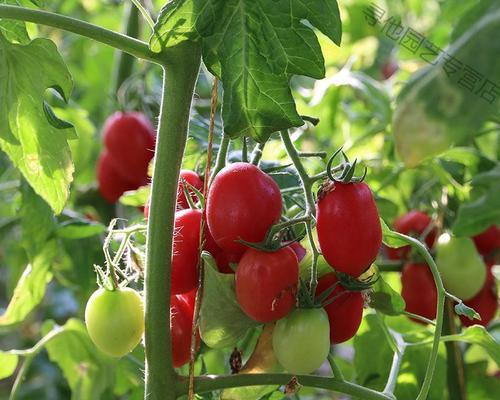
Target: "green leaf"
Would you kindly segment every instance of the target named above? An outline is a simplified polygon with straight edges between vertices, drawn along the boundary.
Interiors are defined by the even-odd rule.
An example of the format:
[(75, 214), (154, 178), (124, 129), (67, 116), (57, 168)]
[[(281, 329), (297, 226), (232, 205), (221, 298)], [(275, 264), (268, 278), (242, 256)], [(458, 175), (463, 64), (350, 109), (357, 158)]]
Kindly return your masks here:
[(488, 373), (488, 364), (485, 360), (480, 362), (467, 363), (466, 383), (467, 389), (467, 399), (495, 399), (500, 391), (500, 382), (498, 378)]
[(95, 236), (100, 234), (106, 231), (106, 226), (98, 222), (91, 221), (87, 220), (70, 220), (60, 224), (57, 228), (56, 232), (58, 237), (69, 239), (80, 239)]
[[(2, 35), (10, 42), (17, 42), (23, 44), (29, 43), (30, 39), (24, 22), (10, 19), (0, 19), (0, 35)], [(16, 0), (0, 0), (0, 4), (13, 5), (19, 5)]]
[(14, 354), (9, 354), (0, 350), (0, 380), (10, 377), (15, 371), (17, 367), (18, 361), (18, 356)]
[(457, 217), (453, 226), (453, 233), (457, 236), (471, 236), (483, 231), (493, 224), (500, 224), (500, 164), (496, 167), (484, 173), (475, 176), (471, 181), (472, 189), (472, 201), (461, 204), (458, 210)]
[(409, 244), (411, 244), (405, 240), (406, 239), (401, 238), (397, 232), (392, 231), (382, 219), (380, 219), (380, 221), (382, 229), (383, 239), (383, 243), (389, 247), (393, 248), (397, 248), (408, 245)]
[(369, 296), (369, 306), (379, 311), (384, 314), (393, 316), (401, 314), (405, 309), (405, 302), (399, 293), (392, 289), (392, 287), (379, 275), (376, 283), (374, 284), (373, 289)]
[(12, 299), (10, 301), (4, 314), (0, 316), (0, 326), (10, 326), (22, 322), (26, 317), (40, 302), (44, 297), (47, 284), (52, 278), (51, 268), (51, 264), (58, 251), (58, 244), (53, 240), (46, 243), (44, 248), (25, 269), (15, 288)]
[(159, 18), (150, 44), (153, 51), (160, 51), (162, 47), (173, 47), (186, 40), (196, 40), (201, 42), (204, 62), (208, 70), (221, 79), (224, 89), (223, 115), (225, 131), (233, 138), (243, 135), (250, 136), (261, 142), (265, 141), (272, 132), (304, 124), (297, 112), (289, 86), (290, 78), (294, 75), (303, 75), (319, 79), (324, 76), (324, 61), (320, 46), (311, 25), (339, 45), (341, 37), (341, 23), (337, 3), (332, 0), (177, 0), (166, 4)]
[[(219, 273), (213, 265), (206, 263), (205, 269), (205, 283), (203, 299), (200, 314), (200, 334), (202, 339), (209, 347), (216, 348), (232, 347), (241, 339), (244, 337), (248, 330), (259, 325), (259, 323), (249, 318), (241, 309), (235, 297), (234, 278), (234, 274), (227, 274)], [(206, 262), (207, 256), (211, 258), (210, 254), (203, 251), (203, 258)]]
[(36, 39), (26, 45), (10, 44), (0, 33), (0, 72), (9, 79), (0, 79), (0, 147), (10, 158), (13, 163), (22, 173), (32, 187), (52, 208), (57, 213), (61, 213), (69, 194), (69, 185), (72, 180), (73, 168), (67, 137), (71, 135), (71, 129), (56, 129), (47, 119), (44, 109), (44, 94), (47, 89), (54, 88), (67, 100), (72, 88), (72, 80), (68, 70), (52, 41), (44, 39)]
[[(490, 40), (500, 28), (500, 9), (483, 17), (468, 29), (466, 33), (453, 43), (435, 66), (430, 65), (418, 71), (403, 89), (399, 98), (393, 121), (393, 127), (398, 153), (407, 166), (413, 167), (430, 157), (439, 154), (455, 144), (459, 144), (474, 136), (477, 131), (488, 118), (498, 111), (498, 83), (496, 79), (500, 74), (500, 59), (492, 55), (500, 53), (500, 42)], [(470, 77), (475, 74), (481, 74), (477, 81), (470, 81)], [(422, 49), (422, 55), (429, 52), (429, 50)], [(455, 69), (450, 69), (453, 64)]]
[(451, 37), (453, 41), (457, 40), (460, 36), (467, 32), (478, 20), (489, 13), (493, 12), (500, 7), (500, 3), (496, 0), (480, 0), (472, 7), (464, 12), (462, 16), (454, 28)]
[(67, 380), (72, 392), (72, 399), (100, 399), (102, 395), (105, 391), (113, 386), (116, 361), (102, 354), (93, 344), (82, 321), (75, 319), (69, 319), (65, 325), (61, 327), (57, 327), (54, 321), (48, 321), (43, 324), (42, 329), (43, 334), (46, 335), (54, 329), (59, 329), (63, 331), (46, 343), (46, 347), (50, 360), (56, 363), (61, 369), (66, 380)]
[(138, 189), (133, 191), (127, 191), (120, 197), (119, 202), (124, 205), (129, 206), (136, 207), (140, 207), (144, 206), (147, 202), (149, 198), (150, 194), (150, 186), (143, 186)]
[(467, 317), (472, 320), (476, 319), (480, 320), (481, 318), (479, 314), (472, 308), (467, 306), (462, 302), (461, 302), (457, 304), (456, 304), (454, 308), (455, 312), (459, 315), (463, 315)]
[(478, 325), (474, 325), (464, 330), (459, 334), (445, 336), (441, 337), (441, 342), (456, 341), (460, 341), (472, 344), (478, 345), (484, 348), (495, 363), (500, 367), (500, 343), (495, 340), (488, 332), (483, 326)]

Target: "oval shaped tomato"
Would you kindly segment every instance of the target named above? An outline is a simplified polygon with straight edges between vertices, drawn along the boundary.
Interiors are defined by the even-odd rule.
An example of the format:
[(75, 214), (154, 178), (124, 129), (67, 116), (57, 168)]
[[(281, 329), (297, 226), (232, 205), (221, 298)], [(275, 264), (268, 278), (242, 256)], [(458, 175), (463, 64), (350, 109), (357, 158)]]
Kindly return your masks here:
[[(173, 365), (176, 369), (186, 364), (190, 361), (191, 342), (192, 332), (192, 325), (194, 312), (194, 308), (191, 305), (191, 299), (183, 295), (171, 296), (171, 306), (170, 310), (171, 314), (170, 324)], [(199, 346), (200, 337), (197, 331), (197, 345)]]
[[(397, 218), (393, 224), (393, 229), (398, 232), (407, 235), (418, 238), (425, 232), (429, 231), (425, 239), (425, 243), (430, 250), (434, 245), (437, 233), (437, 229), (435, 228), (430, 229), (430, 225), (432, 224), (432, 220), (430, 216), (418, 210), (412, 210), (407, 213)], [(398, 248), (391, 248), (387, 247), (387, 254), (389, 259), (396, 260), (406, 259), (408, 257), (411, 250), (411, 246), (405, 246)]]
[(449, 292), (463, 300), (467, 300), (473, 297), (480, 291), (484, 284), (486, 277), (486, 266), (477, 251), (472, 240), (465, 237), (454, 237), (447, 233), (443, 233), (439, 238), (436, 247), (437, 254), (436, 259), (436, 263), (442, 277), (444, 285)]
[(352, 338), (357, 332), (362, 321), (364, 300), (361, 292), (348, 291), (339, 283), (335, 273), (332, 272), (319, 278), (317, 289), (317, 295), (319, 295), (331, 287), (336, 284), (335, 288), (325, 301), (329, 301), (335, 297), (337, 298), (323, 308), (327, 311), (330, 327), (330, 343), (335, 344), (344, 342)]
[(111, 159), (116, 170), (125, 178), (129, 180), (146, 183), (149, 163), (154, 156), (155, 144), (155, 131), (148, 119), (142, 113), (136, 112), (116, 112), (109, 117), (106, 121), (103, 130), (103, 138), (105, 146), (111, 156)]
[(338, 182), (331, 182), (320, 191), (317, 206), (317, 228), (319, 244), (324, 257), (329, 264), (338, 271), (357, 277), (363, 273), (372, 263), (376, 258), (382, 242), (382, 232), (378, 212), (370, 188), (363, 182), (346, 184)]
[(282, 208), (282, 199), (278, 185), (266, 174), (252, 164), (237, 162), (222, 169), (215, 178), (208, 193), (207, 204), (207, 221), (210, 231), (219, 247), (232, 254), (241, 255), (248, 248), (237, 241), (241, 239), (248, 242), (259, 242), (263, 240), (270, 227), (280, 219)]
[(464, 304), (472, 308), (481, 315), (481, 320), (476, 319), (472, 320), (465, 316), (461, 315), (459, 316), (463, 325), (467, 327), (476, 324), (487, 326), (492, 321), (496, 314), (498, 307), (498, 296), (496, 284), (491, 270), (492, 264), (488, 264), (487, 267), (487, 277), (484, 285), (478, 294), (468, 301), (464, 302)]
[(297, 309), (293, 311), (287, 316), (277, 322), (274, 330), (272, 339), (273, 349), (277, 359), (280, 363), (289, 373), (296, 374), (309, 374), (321, 367), (329, 354), (330, 346), (329, 322), (328, 317), (324, 309), (320, 308), (313, 309)]
[(197, 287), (198, 281), (199, 248), (200, 240), (201, 211), (196, 209), (187, 209), (176, 212), (174, 226), (174, 237), (171, 272), (171, 290), (172, 294), (180, 294), (188, 292)]
[(103, 151), (100, 156), (97, 164), (96, 175), (98, 186), (98, 190), (104, 199), (111, 203), (116, 203), (123, 193), (129, 190), (135, 190), (141, 185), (136, 182), (132, 182), (122, 177), (115, 168), (111, 161), (111, 157), (107, 151)]
[(254, 320), (261, 322), (269, 322), (277, 320), (288, 314), (295, 305), (299, 271), (297, 257), (292, 249), (286, 247), (274, 252), (266, 252), (251, 248), (245, 252), (237, 267), (235, 279), (235, 287), (237, 300), (243, 311)]
[[(184, 209), (189, 208), (189, 204), (184, 191), (182, 183), (182, 179), (188, 184), (189, 184), (200, 191), (203, 191), (203, 182), (200, 177), (196, 172), (189, 170), (181, 170), (180, 174), (177, 197), (177, 209)], [(193, 190), (188, 187), (186, 187), (190, 195), (191, 199), (196, 203), (198, 199)]]
[(85, 320), (88, 332), (90, 337), (96, 346), (103, 352), (114, 357), (121, 357), (127, 354), (135, 348), (139, 343), (142, 337), (144, 330), (144, 311), (142, 298), (135, 290), (128, 288), (117, 289), (113, 291), (102, 288), (94, 292), (88, 300), (85, 311)]
[(497, 225), (491, 225), (488, 229), (481, 233), (473, 237), (474, 242), (476, 247), (480, 254), (487, 258), (490, 255), (494, 252), (500, 249), (500, 230)]
[[(405, 311), (425, 317), (432, 320), (436, 318), (437, 300), (437, 291), (432, 273), (426, 264), (418, 263), (408, 263), (403, 268), (401, 276), (402, 288), (401, 294), (406, 304)], [(420, 320), (412, 319), (416, 322), (423, 323)]]

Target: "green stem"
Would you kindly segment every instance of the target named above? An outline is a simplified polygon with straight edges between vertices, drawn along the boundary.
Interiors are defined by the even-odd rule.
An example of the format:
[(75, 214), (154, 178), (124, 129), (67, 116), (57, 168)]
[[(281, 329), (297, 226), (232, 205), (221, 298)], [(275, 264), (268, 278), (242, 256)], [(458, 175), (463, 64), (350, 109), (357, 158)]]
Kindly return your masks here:
[(328, 356), (328, 360), (333, 374), (334, 378), (341, 381), (345, 381), (345, 379), (342, 372), (336, 363), (334, 357), (334, 355), (330, 353)]
[(230, 137), (223, 133), (221, 142), (219, 146), (216, 162), (211, 176), (211, 180), (213, 180), (220, 170), (225, 167), (228, 150), (230, 142)]
[(383, 392), (387, 394), (393, 394), (395, 390), (397, 382), (398, 375), (401, 367), (404, 354), (406, 348), (406, 344), (403, 339), (401, 335), (391, 333), (396, 343), (398, 351), (394, 352), (393, 360), (387, 382)]
[(157, 63), (163, 63), (162, 54), (152, 52), (147, 43), (107, 29), (73, 18), (50, 12), (9, 5), (0, 5), (0, 18), (19, 20), (35, 23), (61, 29), (70, 32), (89, 38), (123, 51), (136, 57)]
[(201, 53), (198, 45), (187, 42), (169, 50), (172, 62), (164, 67), (163, 95), (159, 121), (152, 184), (150, 212), (148, 222), (147, 247), (145, 279), (145, 317), (146, 321), (145, 338), (146, 364), (146, 397), (150, 400), (168, 400), (177, 398), (173, 389), (176, 375), (172, 365), (172, 358), (170, 328), (170, 283), (174, 220), (179, 173), (186, 142), (190, 110), (193, 92), (201, 60)]
[[(463, 358), (458, 342), (450, 341), (445, 343), (447, 355), (447, 382), (449, 398), (451, 400), (466, 400), (466, 391), (464, 373), (464, 365)], [(457, 333), (457, 328), (454, 319), (455, 314), (452, 301), (447, 298), (445, 305), (443, 333), (445, 335), (453, 335)]]
[[(116, 68), (114, 72), (114, 84), (113, 93), (116, 94), (126, 79), (131, 76), (135, 58), (129, 54), (122, 52), (118, 52), (116, 60)], [(137, 38), (139, 34), (139, 13), (137, 8), (131, 3), (125, 5), (124, 19), (125, 25), (124, 30), (127, 36), (134, 38)]]
[[(342, 393), (365, 400), (394, 400), (393, 396), (381, 393), (371, 389), (360, 386), (356, 384), (334, 378), (309, 375), (277, 374), (238, 374), (236, 375), (210, 376), (203, 376), (195, 377), (195, 387), (196, 393), (204, 393), (227, 388), (267, 385), (285, 385), (291, 381), (294, 377), (298, 380), (299, 384), (305, 386), (325, 389)], [(187, 393), (188, 382), (187, 378), (180, 378), (177, 383), (177, 392), (181, 394)]]
[(438, 356), (439, 344), (442, 332), (444, 312), (445, 294), (445, 289), (438, 269), (435, 262), (424, 244), (423, 244), (416, 239), (393, 231), (392, 234), (404, 240), (409, 244), (412, 245), (425, 260), (431, 271), (437, 288), (437, 303), (436, 324), (431, 352), (429, 358), (425, 375), (421, 388), (416, 400), (426, 400), (429, 392)]
[(254, 165), (258, 166), (263, 155), (263, 151), (265, 147), (266, 142), (262, 143), (259, 143), (254, 149), (252, 153), (251, 162)]

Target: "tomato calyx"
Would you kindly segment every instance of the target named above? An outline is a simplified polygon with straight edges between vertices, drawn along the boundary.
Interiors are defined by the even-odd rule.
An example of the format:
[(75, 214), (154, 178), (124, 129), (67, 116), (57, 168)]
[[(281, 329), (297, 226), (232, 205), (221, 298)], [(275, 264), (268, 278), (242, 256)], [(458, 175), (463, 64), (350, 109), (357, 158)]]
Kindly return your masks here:
[[(184, 195), (188, 204), (190, 209), (204, 209), (205, 205), (205, 199), (202, 192), (194, 186), (188, 182), (181, 175), (180, 181)], [(192, 196), (193, 193), (199, 201), (196, 204)]]
[[(344, 153), (341, 146), (332, 156), (328, 161), (326, 169), (327, 176), (331, 182), (352, 183), (357, 183), (361, 182), (365, 179), (367, 172), (366, 166), (362, 175), (358, 177), (355, 176), (355, 172), (357, 164), (357, 158), (351, 163), (345, 152)], [(333, 163), (339, 154), (342, 154), (344, 161), (337, 166), (333, 167)]]

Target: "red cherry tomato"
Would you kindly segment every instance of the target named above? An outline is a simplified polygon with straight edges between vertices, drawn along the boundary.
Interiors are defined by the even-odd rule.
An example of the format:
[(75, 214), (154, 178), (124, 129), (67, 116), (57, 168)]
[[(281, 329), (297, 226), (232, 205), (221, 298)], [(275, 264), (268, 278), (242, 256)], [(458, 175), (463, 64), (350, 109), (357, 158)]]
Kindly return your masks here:
[[(199, 190), (199, 191), (203, 191), (203, 182), (197, 173), (193, 171), (189, 170), (181, 170), (180, 173), (177, 198), (177, 209), (184, 209), (189, 208), (189, 204), (186, 198), (182, 184), (182, 180)], [(196, 204), (197, 198), (192, 189), (187, 186), (188, 191), (191, 196), (191, 198)]]
[(269, 228), (280, 219), (282, 208), (282, 199), (278, 185), (267, 175), (252, 164), (238, 162), (223, 168), (214, 179), (209, 192), (207, 202), (207, 220), (209, 228), (217, 244), (224, 250), (236, 255), (240, 255), (244, 253), (247, 247), (237, 241), (241, 239), (250, 242), (259, 242), (263, 240)]
[[(192, 330), (192, 323), (194, 312), (194, 308), (190, 307), (189, 300), (185, 299), (183, 295), (171, 296), (171, 309), (170, 307), (171, 316), (170, 327), (171, 331), (172, 351), (173, 363), (174, 367), (178, 368), (188, 363), (190, 359), (191, 340)], [(199, 333), (197, 333), (197, 342), (199, 346)]]
[(375, 259), (380, 248), (382, 240), (382, 235), (378, 212), (370, 188), (364, 183), (343, 183), (335, 182), (322, 189), (317, 204), (317, 227), (318, 239), (322, 254), (328, 263), (338, 271), (357, 277), (367, 269)]
[[(412, 210), (396, 219), (393, 224), (393, 229), (400, 233), (418, 238), (427, 230), (432, 221), (431, 217), (425, 213), (417, 210)], [(411, 246), (405, 246), (398, 248), (387, 248), (387, 254), (389, 259), (396, 260), (406, 259), (411, 251)], [(433, 228), (427, 235), (425, 239), (425, 243), (430, 250), (433, 247), (436, 239), (437, 229)]]
[(239, 305), (246, 314), (255, 320), (261, 322), (271, 322), (284, 317), (291, 311), (295, 304), (295, 298), (298, 282), (299, 270), (297, 258), (292, 249), (288, 247), (272, 252), (266, 252), (251, 248), (245, 252), (237, 267), (235, 281), (236, 295)]
[(174, 239), (172, 260), (171, 279), (171, 288), (172, 294), (179, 294), (188, 292), (197, 287), (198, 279), (199, 246), (200, 236), (201, 210), (187, 209), (176, 212), (175, 217)]
[(116, 112), (106, 120), (103, 131), (103, 138), (105, 146), (111, 156), (111, 159), (115, 167), (124, 178), (134, 181), (147, 183), (147, 174), (149, 162), (154, 157), (155, 143), (155, 134), (154, 129), (149, 121), (143, 114), (136, 112)]
[(111, 157), (107, 151), (104, 151), (100, 156), (97, 165), (96, 172), (99, 192), (108, 202), (115, 203), (121, 196), (125, 192), (129, 190), (134, 190), (138, 188), (140, 184), (129, 181), (123, 178), (121, 174), (118, 173), (111, 161)]
[[(437, 291), (432, 274), (428, 266), (424, 264), (409, 263), (404, 266), (401, 277), (402, 285), (402, 290), (401, 294), (406, 303), (406, 311), (425, 317), (432, 320), (436, 318), (437, 298)], [(422, 323), (419, 319), (414, 321)]]
[(337, 298), (332, 302), (324, 307), (328, 315), (330, 326), (330, 340), (332, 344), (336, 344), (344, 342), (352, 338), (358, 330), (362, 320), (364, 302), (363, 297), (361, 292), (351, 292), (342, 287), (338, 282), (336, 275), (332, 272), (320, 278), (318, 282), (317, 291), (317, 295), (322, 293), (337, 283), (334, 290), (325, 301), (330, 301), (333, 297)]
[(495, 316), (498, 308), (498, 294), (494, 278), (491, 269), (493, 264), (487, 264), (487, 275), (485, 283), (480, 292), (473, 298), (464, 302), (464, 304), (472, 308), (481, 315), (481, 320), (476, 319), (472, 320), (465, 316), (461, 315), (459, 316), (463, 325), (467, 327), (477, 324), (484, 326), (487, 326)]
[(241, 256), (237, 254), (232, 254), (225, 251), (218, 246), (210, 233), (208, 228), (205, 233), (205, 244), (204, 249), (208, 251), (214, 258), (216, 262), (219, 272), (226, 273), (234, 273), (234, 270), (231, 268), (230, 263), (234, 263), (237, 264), (241, 258)]
[(500, 249), (500, 228), (496, 225), (491, 225), (488, 229), (481, 233), (473, 237), (474, 242), (479, 253), (486, 257), (496, 250)]

